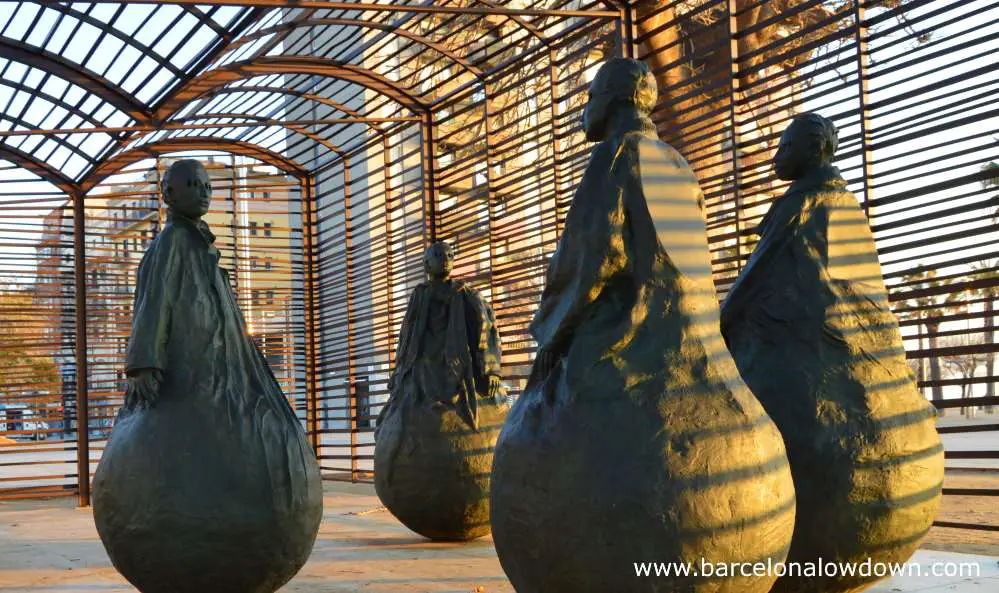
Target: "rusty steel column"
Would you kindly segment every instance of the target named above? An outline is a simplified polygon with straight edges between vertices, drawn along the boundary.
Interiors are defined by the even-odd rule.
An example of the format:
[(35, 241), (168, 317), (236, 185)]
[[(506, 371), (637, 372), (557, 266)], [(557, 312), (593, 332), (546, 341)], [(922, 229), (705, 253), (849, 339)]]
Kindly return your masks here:
[(382, 135), (383, 157), (384, 206), (385, 212), (385, 259), (387, 304), (386, 315), (388, 329), (386, 333), (387, 345), (386, 350), (388, 361), (389, 373), (394, 369), (395, 362), (394, 358), (395, 352), (393, 346), (396, 342), (396, 338), (393, 334), (394, 327), (392, 288), (393, 273), (392, 264), (393, 237), (392, 228), (391, 169), (391, 154), (387, 136)]
[(621, 53), (620, 57), (629, 58), (637, 58), (636, 36), (636, 9), (629, 3), (622, 3), (619, 12), (619, 16), (617, 22)]
[(345, 155), (343, 159), (344, 224), (345, 299), (347, 355), (347, 411), (349, 423), (351, 481), (356, 483), (358, 476), (357, 440), (358, 434), (358, 411), (356, 385), (354, 338), (354, 322), (352, 308), (354, 304), (352, 268), (353, 270), (351, 216), (350, 161)]
[(483, 103), (483, 118), (486, 148), (485, 158), (486, 162), (486, 191), (487, 225), (488, 273), (489, 301), (495, 304), (495, 297), (493, 293), (494, 283), (495, 250), (494, 243), (493, 174), (493, 149), (494, 143), (491, 128), (491, 117), (490, 108), (493, 97), (487, 82), (483, 81), (482, 86), (485, 97)]
[(424, 186), (423, 196), (424, 222), (424, 245), (428, 246), (436, 241), (436, 196), (433, 145), (433, 117), (429, 108), (424, 114), (421, 127), (422, 157), (422, 174)]
[[(559, 212), (559, 199), (561, 190), (559, 144), (558, 135), (560, 117), (558, 113), (558, 104), (557, 93), (558, 83), (555, 68), (557, 60), (557, 54), (555, 49), (551, 49), (549, 53), (549, 82), (551, 121), (550, 120), (553, 167), (553, 184), (554, 242), (556, 245), (561, 233), (561, 226), (562, 222)], [(542, 239), (544, 246), (548, 245), (547, 234), (542, 224)]]
[(77, 463), (79, 506), (86, 507), (90, 505), (89, 419), (89, 409), (87, 345), (87, 297), (86, 274), (85, 218), (84, 197), (83, 193), (74, 193), (72, 197), (73, 205), (73, 227), (75, 302), (76, 323), (75, 328), (76, 335), (75, 348), (76, 383), (77, 449)]
[(867, 40), (866, 12), (861, 0), (853, 0), (854, 14), (856, 23), (855, 34), (858, 74), (858, 95), (860, 107), (860, 123), (863, 191), (864, 195), (861, 204), (870, 221), (871, 218), (870, 205), (872, 198), (871, 181), (873, 177), (870, 130), (868, 75), (868, 68), (869, 54)]
[(303, 221), (303, 300), (305, 331), (305, 376), (306, 398), (306, 430), (315, 454), (319, 458), (321, 445), (319, 415), (319, 391), (317, 377), (317, 316), (315, 304), (315, 229), (313, 177), (309, 176), (300, 180)]
[(741, 272), (743, 264), (742, 255), (742, 231), (741, 218), (742, 214), (741, 175), (739, 157), (739, 133), (737, 108), (738, 102), (738, 93), (740, 84), (739, 71), (738, 23), (737, 18), (738, 6), (737, 0), (728, 0), (727, 4), (728, 18), (727, 17), (730, 55), (729, 81), (730, 85), (729, 108), (729, 126), (731, 130), (731, 150), (733, 185), (734, 224), (736, 268), (737, 272)]

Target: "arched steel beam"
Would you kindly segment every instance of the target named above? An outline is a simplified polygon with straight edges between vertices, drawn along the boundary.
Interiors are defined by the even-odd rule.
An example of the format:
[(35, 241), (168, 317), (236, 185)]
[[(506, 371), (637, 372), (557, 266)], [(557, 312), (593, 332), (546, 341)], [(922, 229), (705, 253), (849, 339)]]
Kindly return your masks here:
[[(90, 123), (93, 127), (100, 127), (104, 125), (101, 121), (96, 119), (93, 115), (87, 114), (81, 111), (75, 106), (70, 105), (61, 99), (53, 96), (45, 92), (38, 88), (34, 88), (6, 79), (0, 79), (0, 85), (12, 88), (16, 91), (20, 91), (43, 99)], [(80, 101), (81, 105), (85, 100)]]
[[(206, 51), (200, 59), (188, 69), (189, 73), (197, 73), (202, 71), (213, 63), (223, 54), (232, 41), (254, 24), (267, 13), (267, 9), (257, 7), (250, 9), (234, 24), (229, 24), (229, 31), (221, 36), (210, 49)], [(167, 92), (165, 96), (153, 106), (152, 111), (156, 111), (157, 107), (173, 100), (176, 95), (182, 92), (193, 76), (192, 74), (188, 74), (182, 82)]]
[[(50, 135), (44, 135), (45, 140), (50, 140), (70, 151), (90, 165), (94, 165), (94, 157), (84, 152), (79, 146), (67, 142), (65, 138), (59, 137), (62, 134), (54, 134)], [(36, 128), (31, 124), (18, 118), (0, 112), (0, 119), (12, 122), (14, 126), (30, 130)], [(9, 146), (6, 142), (0, 141), (3, 144)]]
[(52, 184), (71, 197), (77, 193), (80, 189), (79, 185), (74, 182), (49, 164), (36, 158), (31, 155), (11, 146), (0, 144), (0, 157), (13, 163), (29, 171)]
[[(276, 127), (284, 127), (310, 139), (311, 140), (338, 154), (342, 155), (346, 153), (343, 148), (329, 141), (315, 133), (309, 131), (303, 126), (290, 123), (283, 124), (275, 124)], [(243, 114), (208, 114), (204, 115), (194, 115), (187, 117), (175, 119), (170, 121), (179, 123), (196, 121), (200, 119), (246, 119), (265, 122), (270, 120), (270, 118), (255, 115)], [(235, 128), (241, 127), (239, 123), (232, 123), (231, 126)]]
[(206, 72), (193, 79), (170, 101), (160, 106), (154, 115), (156, 121), (164, 121), (178, 111), (192, 99), (222, 87), (236, 80), (271, 74), (297, 74), (314, 75), (338, 78), (364, 86), (391, 99), (415, 113), (424, 113), (429, 105), (414, 94), (388, 78), (360, 66), (307, 56), (274, 56), (261, 57), (248, 61), (235, 62)]
[(207, 137), (185, 137), (183, 138), (170, 138), (150, 143), (125, 151), (107, 159), (98, 165), (80, 184), (81, 192), (88, 192), (108, 177), (115, 174), (125, 167), (135, 162), (173, 152), (206, 150), (223, 151), (242, 156), (254, 158), (277, 168), (300, 179), (308, 178), (308, 171), (297, 163), (278, 153), (251, 143), (233, 140)]
[(148, 124), (151, 119), (150, 112), (139, 100), (110, 81), (73, 63), (58, 55), (29, 45), (6, 38), (0, 38), (0, 55), (7, 59), (31, 66), (53, 74), (75, 84), (117, 108), (139, 123)]
[(291, 21), (259, 30), (250, 35), (245, 36), (232, 43), (228, 49), (234, 49), (270, 34), (276, 34), (282, 32), (290, 32), (300, 28), (336, 25), (375, 29), (402, 37), (425, 46), (449, 58), (474, 76), (481, 77), (483, 71), (444, 46), (425, 37), (402, 28), (392, 23), (388, 23), (341, 18), (317, 18)]
[[(180, 78), (183, 74), (182, 70), (147, 45), (137, 40), (134, 36), (128, 35), (107, 23), (77, 10), (68, 5), (55, 2), (45, 2), (44, 7), (61, 13), (76, 20), (90, 25), (106, 34), (116, 38), (124, 44), (134, 47), (143, 57), (148, 57)], [(77, 66), (82, 69), (83, 65)]]
[[(362, 113), (327, 97), (291, 88), (260, 86), (236, 86), (234, 87), (225, 87), (204, 93), (200, 96), (193, 98), (191, 102), (203, 100), (207, 103), (210, 99), (223, 94), (243, 92), (258, 93), (269, 93), (289, 95), (316, 102), (341, 112), (348, 116), (361, 118), (366, 117)], [(382, 134), (385, 133), (378, 125), (372, 122), (365, 123), (377, 133)], [(197, 113), (192, 113), (188, 115), (193, 117)]]

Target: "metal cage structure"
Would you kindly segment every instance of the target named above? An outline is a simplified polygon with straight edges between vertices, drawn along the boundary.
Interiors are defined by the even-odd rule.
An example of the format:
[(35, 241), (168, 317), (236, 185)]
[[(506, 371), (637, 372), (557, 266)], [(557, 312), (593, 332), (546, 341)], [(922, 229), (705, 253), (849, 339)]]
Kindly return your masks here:
[(660, 85), (660, 102), (653, 116), (662, 136), (689, 159), (702, 185), (719, 297), (753, 251), (755, 225), (784, 188), (768, 167), (781, 130), (798, 111), (820, 111), (840, 129), (839, 165), (868, 213), (913, 368), (924, 391), (941, 411), (980, 411), (979, 418), (943, 416), (948, 468), (941, 528), (999, 531), (962, 515), (960, 507), (999, 494), (999, 447), (967, 442), (999, 433), (999, 420), (988, 420), (996, 397), (994, 306), (999, 294), (996, 217), (999, 212), (999, 116), (988, 99), (999, 86), (994, 55), (999, 48), (999, 3), (982, 0), (662, 0), (658, 2), (448, 0), (436, 2), (229, 1), (9, 2), (0, 16), (0, 317), (6, 327), (0, 340), (0, 498), (73, 495), (88, 504), (89, 480), (124, 393), (123, 361), (137, 261), (164, 221), (158, 184), (171, 159), (195, 157), (206, 163), (215, 189), (209, 221), (255, 339), (268, 357), (306, 429), (327, 480), (371, 480), (374, 420), (386, 397), (395, 344), (410, 292), (423, 278), (422, 251), (431, 240), (448, 240), (456, 249), (455, 275), (466, 279), (493, 303), (501, 333), (505, 382), (514, 397), (524, 386), (534, 348), (526, 329), (544, 285), (544, 272), (590, 150), (577, 126), (595, 68), (609, 56), (637, 57), (650, 64)]

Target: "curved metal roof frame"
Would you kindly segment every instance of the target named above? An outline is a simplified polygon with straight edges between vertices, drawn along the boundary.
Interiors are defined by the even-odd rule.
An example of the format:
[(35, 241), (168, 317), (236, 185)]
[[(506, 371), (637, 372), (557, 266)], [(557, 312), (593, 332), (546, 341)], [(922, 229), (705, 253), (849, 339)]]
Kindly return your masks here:
[(236, 155), (250, 157), (273, 166), (300, 179), (306, 178), (310, 172), (297, 163), (280, 154), (251, 143), (219, 138), (190, 137), (186, 138), (169, 138), (162, 141), (152, 142), (119, 154), (101, 163), (79, 187), (81, 193), (86, 193), (98, 185), (105, 179), (131, 164), (143, 160), (175, 152), (206, 150), (226, 151)]
[(303, 56), (265, 56), (249, 61), (231, 63), (221, 67), (212, 69), (194, 78), (176, 95), (168, 102), (159, 106), (154, 114), (155, 121), (164, 121), (178, 111), (192, 99), (237, 80), (268, 74), (303, 74), (337, 78), (356, 83), (389, 98), (414, 113), (420, 113), (429, 109), (429, 104), (389, 78), (371, 70), (348, 63), (338, 63), (323, 59)]
[[(448, 58), (468, 72), (477, 77), (482, 77), (482, 70), (443, 45), (421, 35), (409, 31), (396, 24), (366, 21), (347, 18), (310, 18), (301, 20), (289, 21), (281, 24), (260, 29), (233, 42), (229, 49), (234, 49), (270, 35), (286, 34), (310, 27), (335, 26), (354, 27), (379, 30), (402, 37), (419, 44)], [(270, 41), (266, 47), (278, 44), (282, 36)]]
[[(559, 19), (618, 18), (623, 4), (619, 2), (595, 2), (590, 9), (546, 8), (530, 4), (525, 8), (512, 8), (491, 0), (468, 0), (470, 5), (457, 5), (269, 0), (214, 0), (192, 1), (140, 0), (126, 3), (107, 0), (62, 4), (34, 0), (18, 2), (11, 17), (0, 17), (0, 50), (5, 58), (69, 81), (131, 118), (136, 129), (116, 128), (105, 131), (115, 138), (113, 145), (87, 161), (90, 165), (75, 181), (43, 158), (0, 142), (0, 150), (15, 162), (46, 178), (68, 193), (88, 191), (115, 169), (169, 147), (235, 149), (240, 155), (258, 151), (266, 160), (291, 172), (301, 172), (302, 166), (265, 148), (233, 139), (198, 136), (170, 136), (128, 150), (124, 147), (149, 134), (148, 128), (167, 121), (183, 124), (220, 115), (191, 113), (177, 117), (194, 102), (242, 91), (295, 96), (296, 106), (311, 100), (363, 121), (375, 132), (385, 132), (357, 109), (302, 89), (232, 84), (262, 75), (300, 75), (345, 81), (371, 91), (412, 114), (425, 116), (435, 101), (426, 94), (427, 81), (408, 81), (421, 87), (420, 91), (398, 79), (398, 72), (384, 73), (386, 61), (372, 67), (356, 63), (370, 47), (386, 48), (393, 38), (403, 40), (408, 53), (434, 56), (432, 77), (449, 77), (452, 66), (481, 82), (489, 68), (472, 58), (471, 44), (455, 48), (446, 43), (455, 27), (467, 27), (483, 16), (510, 23), (537, 43), (546, 44), (545, 29)], [(361, 31), (333, 41), (339, 59), (284, 53), (284, 42), (311, 29), (337, 27)], [(42, 134), (74, 151), (70, 138), (85, 138), (102, 130), (96, 117), (69, 109), (94, 128), (81, 128), (79, 134), (47, 133), (18, 120), (0, 135)], [(335, 151), (344, 149), (292, 121), (280, 125)], [(517, 47), (501, 37), (473, 50), (492, 55)], [(248, 121), (266, 121), (266, 113), (227, 114)], [(21, 84), (16, 91), (43, 98), (43, 90)], [(74, 36), (86, 31), (91, 43), (82, 48)], [(250, 48), (242, 58), (228, 63), (241, 47)], [(64, 109), (70, 104), (50, 96), (44, 98)], [(111, 48), (114, 55), (93, 59)]]
[(36, 159), (32, 156), (15, 148), (0, 144), (0, 158), (10, 161), (51, 183), (70, 196), (78, 189), (78, 185), (72, 180), (64, 176), (61, 172), (42, 161)]

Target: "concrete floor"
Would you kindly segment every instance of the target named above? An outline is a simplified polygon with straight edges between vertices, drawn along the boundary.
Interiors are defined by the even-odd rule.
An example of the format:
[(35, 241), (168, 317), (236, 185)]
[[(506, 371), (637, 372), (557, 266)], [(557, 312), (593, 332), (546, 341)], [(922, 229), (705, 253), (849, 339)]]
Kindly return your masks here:
[[(380, 506), (369, 485), (330, 484), (327, 488), (325, 517), (313, 554), (304, 569), (281, 592), (337, 593), (376, 592), (465, 593), (513, 593), (513, 589), (504, 576), (489, 538), (463, 544), (440, 544), (428, 542), (403, 528)], [(111, 567), (96, 534), (90, 510), (74, 508), (74, 498), (0, 502), (0, 593), (121, 593), (134, 591)], [(978, 578), (936, 577), (900, 577), (880, 584), (869, 591), (880, 593), (966, 593), (999, 590), (999, 565), (996, 558), (923, 550), (913, 559), (926, 566), (935, 562), (976, 562), (982, 569)]]

